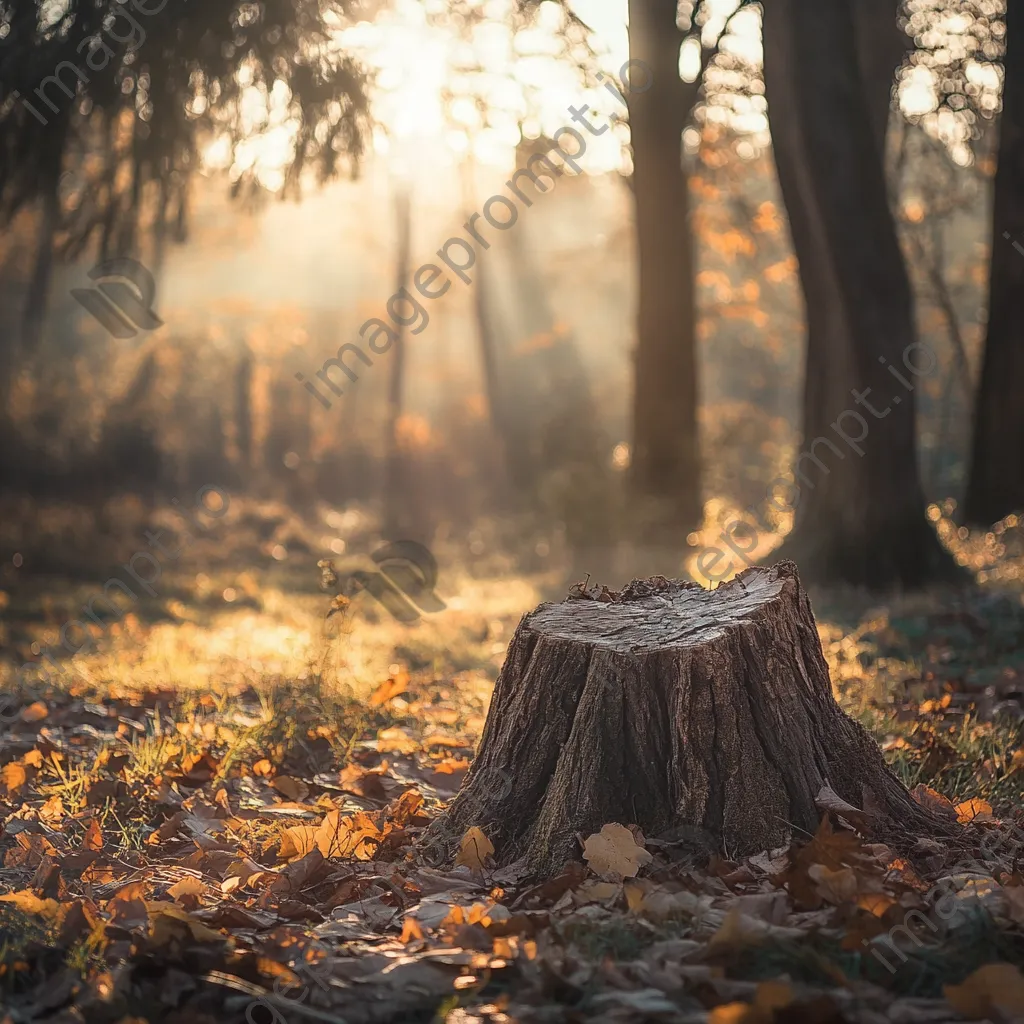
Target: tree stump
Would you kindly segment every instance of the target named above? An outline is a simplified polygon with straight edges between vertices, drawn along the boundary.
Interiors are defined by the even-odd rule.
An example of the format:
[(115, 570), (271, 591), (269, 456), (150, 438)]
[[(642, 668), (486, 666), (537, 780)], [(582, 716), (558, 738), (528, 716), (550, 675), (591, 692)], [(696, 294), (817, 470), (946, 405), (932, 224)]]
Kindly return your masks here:
[(478, 754), (449, 810), (429, 828), (426, 840), (450, 857), (467, 828), (479, 825), (494, 844), (497, 863), (505, 865), (525, 856), (531, 875), (551, 873), (582, 852), (578, 841), (610, 822), (638, 825), (647, 837), (703, 837), (703, 846), (733, 857), (782, 846), (793, 836), (814, 834), (821, 818), (816, 799), (826, 786), (871, 821), (873, 834), (890, 841), (900, 835), (953, 835), (958, 826), (919, 805), (888, 769), (875, 742), (835, 703), (810, 604), (792, 562), (753, 568), (714, 590), (661, 577), (634, 581), (618, 593), (577, 590), (561, 603), (543, 604), (520, 621), (496, 684)]

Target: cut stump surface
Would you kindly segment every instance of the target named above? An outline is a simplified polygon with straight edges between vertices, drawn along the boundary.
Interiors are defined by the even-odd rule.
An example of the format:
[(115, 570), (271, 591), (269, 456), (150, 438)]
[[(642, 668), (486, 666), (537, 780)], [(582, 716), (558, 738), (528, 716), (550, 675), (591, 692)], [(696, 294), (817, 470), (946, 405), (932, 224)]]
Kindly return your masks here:
[(850, 805), (871, 809), (876, 835), (951, 835), (955, 826), (916, 803), (887, 767), (875, 742), (835, 703), (811, 608), (792, 562), (752, 569), (714, 590), (661, 577), (635, 581), (618, 593), (579, 590), (559, 604), (543, 604), (520, 621), (496, 684), (478, 754), (456, 799), (428, 832), (426, 840), (450, 857), (468, 827), (480, 826), (495, 846), (497, 862), (507, 864), (526, 856), (531, 874), (547, 874), (580, 855), (580, 840), (610, 822), (638, 825), (647, 837), (683, 840), (733, 856), (779, 847), (795, 836), (814, 834), (821, 816), (815, 799), (826, 786)]

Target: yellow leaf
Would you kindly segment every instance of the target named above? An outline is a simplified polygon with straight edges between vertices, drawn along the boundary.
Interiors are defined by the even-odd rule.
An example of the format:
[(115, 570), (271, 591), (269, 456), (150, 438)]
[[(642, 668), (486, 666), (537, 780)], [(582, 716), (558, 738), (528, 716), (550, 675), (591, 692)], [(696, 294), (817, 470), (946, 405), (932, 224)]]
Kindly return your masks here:
[(625, 884), (623, 889), (627, 902), (628, 910), (632, 912), (638, 912), (643, 904), (644, 896), (644, 890), (640, 885), (634, 884)]
[(636, 876), (640, 867), (652, 861), (652, 855), (642, 846), (638, 844), (634, 835), (629, 829), (619, 823), (610, 823), (603, 826), (600, 832), (589, 836), (584, 845), (584, 859), (593, 871), (600, 875), (612, 878), (617, 881)]
[(487, 858), (494, 854), (494, 846), (479, 827), (474, 826), (467, 830), (460, 843), (460, 849), (455, 861), (456, 866), (467, 866), (476, 871), (482, 871)]
[(966, 1017), (976, 1020), (997, 1014), (1012, 1018), (1024, 1013), (1024, 978), (1015, 966), (1005, 963), (986, 964), (977, 969), (960, 985), (944, 987), (943, 992), (951, 1006)]
[(61, 907), (57, 900), (51, 899), (41, 899), (29, 890), (22, 890), (0, 896), (0, 901), (11, 903), (20, 910), (31, 915), (38, 915), (54, 921), (60, 913)]

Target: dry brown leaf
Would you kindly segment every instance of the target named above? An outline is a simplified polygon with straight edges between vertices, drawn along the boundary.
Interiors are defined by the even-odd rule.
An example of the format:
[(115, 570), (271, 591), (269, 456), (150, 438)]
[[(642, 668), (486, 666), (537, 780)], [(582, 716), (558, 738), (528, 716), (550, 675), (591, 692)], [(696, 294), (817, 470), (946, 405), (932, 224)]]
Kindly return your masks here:
[(351, 763), (341, 771), (339, 778), (339, 784), (344, 791), (356, 794), (374, 800), (385, 801), (387, 797), (379, 772), (368, 771), (355, 764)]
[(855, 807), (844, 800), (827, 785), (822, 785), (815, 799), (816, 806), (821, 810), (828, 811), (839, 815), (856, 826), (867, 826), (871, 817), (867, 812)]
[(312, 826), (300, 825), (285, 828), (282, 834), (281, 842), (278, 852), (278, 857), (283, 860), (290, 860), (304, 856), (317, 847), (318, 828)]
[(460, 843), (460, 849), (455, 861), (455, 866), (466, 866), (475, 871), (482, 871), (488, 858), (494, 854), (494, 846), (479, 827), (473, 826), (467, 830)]
[(103, 848), (103, 837), (102, 830), (97, 819), (93, 817), (90, 821), (83, 838), (82, 845), (83, 849), (90, 851), (101, 851)]
[(146, 906), (149, 916), (151, 944), (158, 947), (166, 945), (175, 940), (180, 941), (189, 938), (198, 942), (211, 942), (222, 943), (226, 941), (225, 936), (207, 926), (173, 903), (147, 902)]
[(820, 864), (813, 864), (808, 869), (807, 874), (815, 883), (819, 893), (828, 902), (836, 906), (855, 900), (858, 890), (858, 881), (856, 873), (850, 867), (844, 867), (834, 871)]
[(638, 844), (634, 835), (629, 829), (619, 823), (608, 823), (602, 827), (601, 831), (588, 837), (584, 845), (584, 859), (595, 873), (618, 881), (636, 876), (640, 868), (652, 860), (652, 855), (642, 846)]
[(194, 905), (200, 896), (208, 894), (212, 889), (201, 880), (190, 875), (182, 878), (167, 889), (166, 895), (177, 902), (189, 902)]
[(255, 762), (252, 766), (252, 771), (256, 776), (265, 777), (273, 776), (274, 768), (269, 759), (264, 758)]
[(957, 1011), (970, 1019), (978, 1020), (998, 1013), (1014, 1019), (1024, 1013), (1024, 978), (1016, 967), (1007, 963), (994, 963), (982, 966), (975, 971), (960, 985), (944, 986), (943, 992), (947, 1000)]
[(1024, 886), (1006, 886), (1001, 890), (1007, 901), (1009, 916), (1011, 920), (1018, 924), (1024, 924)]
[(287, 775), (275, 777), (270, 785), (289, 800), (298, 803), (304, 803), (310, 792), (309, 786), (301, 780)]
[(951, 818), (957, 817), (957, 811), (953, 804), (946, 797), (921, 782), (911, 791), (911, 795), (918, 804), (934, 813)]
[(782, 981), (770, 980), (759, 983), (755, 993), (754, 1004), (759, 1010), (773, 1011), (787, 1007), (794, 1001), (795, 996), (790, 985)]

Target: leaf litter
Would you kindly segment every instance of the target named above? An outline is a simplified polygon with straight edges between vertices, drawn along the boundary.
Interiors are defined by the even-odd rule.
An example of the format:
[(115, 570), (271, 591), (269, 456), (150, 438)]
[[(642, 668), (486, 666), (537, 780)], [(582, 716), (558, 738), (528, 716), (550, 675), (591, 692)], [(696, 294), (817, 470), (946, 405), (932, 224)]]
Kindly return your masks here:
[[(290, 1022), (480, 1021), (899, 1022), (1024, 1020), (1024, 873), (1014, 836), (1024, 763), (1019, 725), (959, 698), (973, 678), (1017, 680), (1016, 669), (990, 665), (1007, 647), (992, 640), (942, 661), (948, 619), (927, 614), (909, 630), (887, 615), (866, 617), (856, 631), (822, 635), (840, 700), (873, 730), (917, 801), (964, 824), (964, 842), (952, 850), (919, 836), (898, 852), (874, 840), (872, 793), (854, 807), (824, 786), (816, 799), (823, 818), (816, 834), (739, 861), (708, 852), (699, 835), (645, 836), (633, 822), (604, 822), (579, 839), (579, 858), (549, 879), (527, 878), (516, 865), (498, 869), (485, 824), (466, 831), (453, 865), (436, 865), (417, 847), (420, 837), (459, 788), (472, 759), (482, 717), (400, 672), (381, 682), (367, 702), (287, 690), (195, 699), (170, 690), (119, 693), (72, 690), (26, 700), (16, 721), (0, 737), (0, 1022)], [(884, 693), (865, 701), (875, 682)]]

